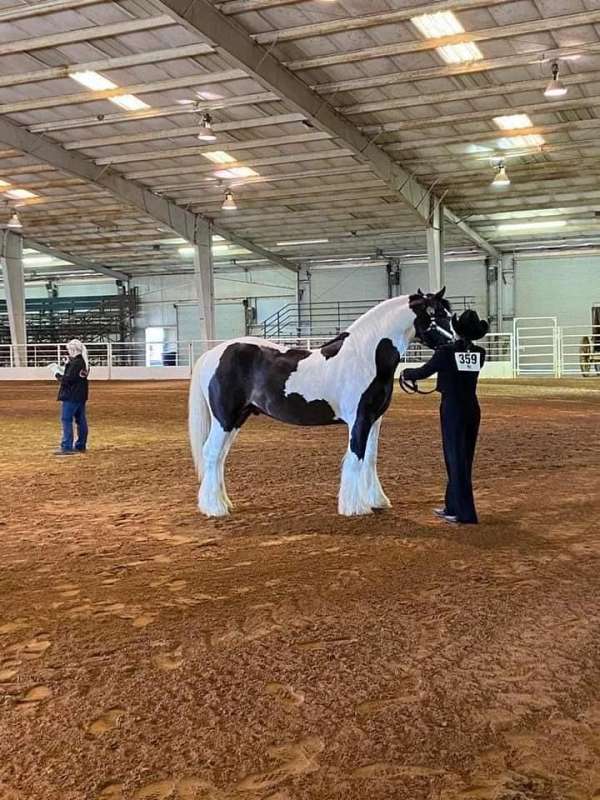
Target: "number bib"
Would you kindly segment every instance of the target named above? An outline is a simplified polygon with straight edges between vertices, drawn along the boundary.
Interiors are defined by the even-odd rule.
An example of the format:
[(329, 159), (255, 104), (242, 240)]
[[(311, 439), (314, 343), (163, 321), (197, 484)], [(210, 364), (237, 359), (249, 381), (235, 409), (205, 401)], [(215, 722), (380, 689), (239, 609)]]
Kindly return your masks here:
[(481, 368), (480, 352), (459, 352), (454, 354), (457, 367), (460, 372), (480, 372)]

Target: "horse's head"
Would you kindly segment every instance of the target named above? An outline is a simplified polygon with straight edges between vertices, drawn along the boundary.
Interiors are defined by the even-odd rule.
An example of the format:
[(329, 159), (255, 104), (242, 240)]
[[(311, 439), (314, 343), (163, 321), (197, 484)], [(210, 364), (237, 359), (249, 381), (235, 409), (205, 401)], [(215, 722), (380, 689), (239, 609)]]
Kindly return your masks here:
[(444, 297), (446, 289), (444, 286), (439, 292), (425, 294), (419, 289), (417, 293), (409, 297), (409, 305), (415, 316), (414, 323), (415, 339), (430, 348), (434, 349), (454, 339), (451, 324), (452, 312), (450, 304)]

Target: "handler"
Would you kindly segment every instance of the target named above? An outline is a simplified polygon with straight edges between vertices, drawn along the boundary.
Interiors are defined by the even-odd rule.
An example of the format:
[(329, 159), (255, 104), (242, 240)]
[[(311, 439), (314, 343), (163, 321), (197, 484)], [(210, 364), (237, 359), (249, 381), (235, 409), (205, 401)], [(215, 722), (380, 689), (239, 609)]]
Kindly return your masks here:
[(429, 362), (419, 368), (403, 370), (401, 380), (413, 382), (438, 374), (436, 390), (442, 394), (440, 413), (444, 455), (448, 479), (444, 508), (435, 509), (434, 513), (450, 523), (477, 524), (478, 520), (473, 497), (472, 478), (472, 468), (480, 421), (480, 409), (476, 393), (479, 374), (485, 362), (486, 351), (472, 342), (481, 338), (490, 330), (488, 322), (480, 319), (474, 310), (466, 310), (458, 319), (455, 314), (451, 322), (459, 339), (437, 349)]
[[(63, 434), (60, 448), (55, 451), (55, 455), (71, 455), (85, 452), (87, 447), (88, 427), (86, 416), (86, 404), (89, 393), (88, 382), (89, 368), (89, 361), (87, 349), (79, 339), (73, 339), (66, 344), (69, 359), (62, 368), (57, 363), (48, 365), (54, 376), (60, 383), (60, 387), (57, 400), (62, 403), (61, 414), (61, 419)], [(78, 437), (74, 445), (73, 420), (76, 424)]]

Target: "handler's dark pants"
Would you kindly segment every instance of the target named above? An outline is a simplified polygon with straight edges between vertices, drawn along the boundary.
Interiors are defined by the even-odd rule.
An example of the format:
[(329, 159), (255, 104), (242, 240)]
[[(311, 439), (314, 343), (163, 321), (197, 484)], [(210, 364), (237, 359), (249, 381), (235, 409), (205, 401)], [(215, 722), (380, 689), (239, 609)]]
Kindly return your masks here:
[(474, 503), (472, 483), (472, 468), (480, 422), (480, 408), (476, 398), (465, 399), (449, 395), (443, 395), (440, 410), (444, 455), (448, 477), (445, 503), (446, 513), (456, 516), (459, 522), (476, 524), (478, 520)]

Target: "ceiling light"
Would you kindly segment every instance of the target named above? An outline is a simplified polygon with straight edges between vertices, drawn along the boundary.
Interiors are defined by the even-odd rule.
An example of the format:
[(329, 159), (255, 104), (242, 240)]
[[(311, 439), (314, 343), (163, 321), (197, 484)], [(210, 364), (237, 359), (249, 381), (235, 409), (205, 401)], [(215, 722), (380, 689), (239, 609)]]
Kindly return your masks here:
[(16, 211), (15, 210), (11, 217), (6, 226), (8, 229), (17, 230), (22, 229), (22, 224)]
[(559, 78), (559, 66), (557, 62), (552, 63), (552, 79), (548, 85), (544, 93), (545, 97), (550, 98), (557, 98), (562, 97), (567, 94), (567, 88)]
[(205, 158), (214, 163), (220, 164), (233, 163), (237, 160), (234, 157), (224, 151), (214, 151), (210, 152), (202, 153)]
[(214, 173), (215, 177), (228, 179), (231, 178), (238, 178), (255, 177), (259, 175), (259, 173), (248, 167), (237, 167), (232, 169), (219, 170)]
[(212, 128), (212, 116), (208, 113), (202, 114), (197, 136), (198, 140), (208, 142), (215, 142), (217, 138)]
[(312, 240), (303, 240), (281, 241), (276, 243), (276, 246), (283, 246), (306, 245), (325, 243), (329, 243), (329, 239), (314, 239)]
[(491, 184), (493, 188), (504, 188), (510, 186), (510, 179), (507, 174), (505, 166), (503, 162), (500, 162), (497, 166), (497, 172)]
[(85, 71), (75, 72), (69, 73), (69, 77), (93, 91), (102, 91), (117, 88), (117, 85), (97, 72), (87, 70)]
[(25, 189), (16, 189), (10, 189), (5, 192), (6, 196), (12, 199), (16, 199), (20, 200), (36, 198), (38, 195)]
[(506, 150), (516, 148), (539, 147), (545, 144), (545, 140), (544, 137), (538, 134), (527, 135), (514, 137), (504, 137), (496, 140), (498, 148)]
[[(72, 79), (84, 86), (94, 91), (105, 91), (118, 88), (117, 84), (100, 74), (90, 70), (74, 72), (68, 74)], [(139, 111), (149, 108), (150, 106), (135, 96), (130, 94), (125, 94), (120, 96), (108, 98), (111, 102), (128, 111)]]
[(236, 210), (237, 206), (232, 192), (228, 190), (225, 194), (225, 197), (222, 206), (221, 205), (222, 210), (230, 211), (231, 210)]
[(452, 11), (442, 11), (429, 14), (425, 14), (411, 18), (411, 21), (426, 38), (438, 38), (464, 32), (464, 28), (458, 19)]
[(0, 180), (0, 191), (1, 191), (11, 186), (11, 184), (3, 180)]
[(512, 223), (501, 224), (497, 226), (499, 231), (515, 231), (527, 229), (541, 229), (557, 227), (563, 227), (567, 225), (567, 220), (550, 220), (548, 221)]
[(141, 111), (150, 108), (150, 106), (135, 96), (133, 95), (127, 94), (121, 96), (110, 98), (110, 101), (128, 111)]
[[(420, 32), (427, 38), (434, 39), (460, 34), (465, 32), (464, 28), (453, 12), (449, 11), (430, 13), (411, 18), (411, 21)], [(446, 63), (452, 64), (465, 63), (483, 59), (483, 54), (477, 45), (473, 42), (465, 42), (461, 43), (444, 45), (435, 49)]]
[(502, 130), (511, 130), (534, 127), (530, 117), (526, 114), (515, 114), (513, 115), (508, 115), (496, 117), (493, 118), (494, 123)]
[(197, 91), (196, 96), (200, 99), (208, 101), (214, 101), (223, 99), (223, 95), (214, 92), (208, 91)]
[(436, 48), (436, 50), (445, 62), (449, 64), (454, 64), (467, 63), (484, 59), (483, 54), (477, 45), (472, 42), (467, 42), (451, 45), (447, 45)]
[(187, 247), (182, 247), (178, 248), (178, 252), (180, 256), (187, 257), (193, 257), (195, 248), (191, 246), (185, 246)]

